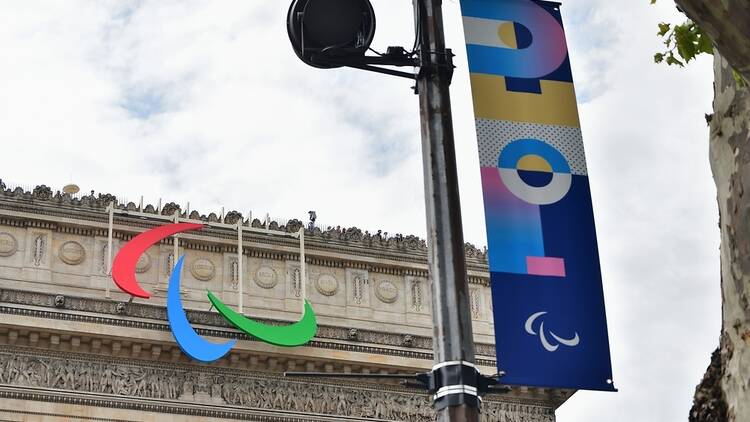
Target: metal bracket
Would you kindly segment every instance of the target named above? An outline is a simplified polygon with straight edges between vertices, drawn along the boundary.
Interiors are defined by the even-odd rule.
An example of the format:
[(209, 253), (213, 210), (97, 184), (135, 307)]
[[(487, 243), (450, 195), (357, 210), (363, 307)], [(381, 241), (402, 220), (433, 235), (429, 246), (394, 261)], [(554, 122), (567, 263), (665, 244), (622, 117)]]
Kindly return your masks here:
[(389, 47), (386, 53), (378, 56), (352, 55), (349, 49), (329, 48), (317, 51), (310, 49), (303, 49), (305, 55), (309, 54), (310, 59), (312, 63), (320, 65), (342, 66), (407, 78), (413, 80), (417, 79), (417, 73), (411, 73), (384, 68), (373, 65), (385, 66), (410, 67), (420, 67), (420, 59), (407, 52), (403, 47)]

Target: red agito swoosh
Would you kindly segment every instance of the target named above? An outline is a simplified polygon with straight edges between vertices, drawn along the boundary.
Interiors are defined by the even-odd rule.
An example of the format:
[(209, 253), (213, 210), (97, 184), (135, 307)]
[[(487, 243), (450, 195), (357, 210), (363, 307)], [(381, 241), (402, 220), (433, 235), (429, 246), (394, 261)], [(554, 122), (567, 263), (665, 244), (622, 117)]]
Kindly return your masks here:
[(117, 286), (125, 292), (137, 297), (146, 298), (150, 298), (151, 294), (141, 288), (135, 276), (135, 267), (140, 257), (147, 249), (161, 240), (177, 233), (193, 230), (199, 230), (203, 227), (201, 224), (189, 223), (178, 223), (158, 227), (147, 231), (137, 236), (127, 243), (119, 252), (114, 260), (112, 270), (112, 276)]

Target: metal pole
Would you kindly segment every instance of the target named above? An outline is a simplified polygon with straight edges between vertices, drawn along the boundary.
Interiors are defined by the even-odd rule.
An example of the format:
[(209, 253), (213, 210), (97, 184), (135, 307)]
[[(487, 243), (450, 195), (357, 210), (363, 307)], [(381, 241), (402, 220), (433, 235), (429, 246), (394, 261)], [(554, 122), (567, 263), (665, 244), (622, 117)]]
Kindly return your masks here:
[[(172, 271), (175, 268), (179, 258), (179, 237), (176, 233), (173, 237), (173, 266)], [(175, 224), (179, 223), (179, 210), (176, 210), (173, 216)]]
[(433, 397), (438, 421), (451, 422), (474, 422), (479, 420), (479, 398), (477, 394), (478, 374), (474, 366), (475, 356), (469, 305), (465, 258), (449, 91), (449, 87), (453, 69), (450, 51), (445, 49), (441, 0), (413, 0), (420, 47), (421, 65), (417, 81), (420, 105), (426, 210), (429, 272), (433, 287), (434, 353), (435, 365), (433, 369), (437, 390)]
[[(113, 225), (114, 205), (111, 201), (107, 209), (109, 214), (108, 217), (108, 226), (107, 261), (107, 275), (111, 275), (112, 260), (113, 242)], [(106, 299), (111, 297), (110, 289), (110, 285), (109, 280), (106, 285), (105, 295)]]
[(237, 249), (238, 255), (237, 260), (238, 258), (238, 275), (237, 273), (238, 281), (238, 312), (243, 315), (244, 311), (243, 302), (243, 258), (243, 220), (241, 217), (237, 225), (238, 237), (238, 244)]
[(305, 311), (306, 299), (306, 258), (305, 254), (304, 233), (304, 227), (299, 229), (300, 249), (300, 269), (302, 302), (301, 306), (302, 308), (302, 315), (304, 316)]

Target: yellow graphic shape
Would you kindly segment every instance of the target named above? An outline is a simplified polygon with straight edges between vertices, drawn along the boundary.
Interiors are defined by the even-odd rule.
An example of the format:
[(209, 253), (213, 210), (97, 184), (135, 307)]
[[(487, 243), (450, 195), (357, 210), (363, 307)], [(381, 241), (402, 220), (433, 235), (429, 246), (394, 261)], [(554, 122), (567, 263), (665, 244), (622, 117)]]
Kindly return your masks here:
[(579, 116), (573, 83), (541, 80), (541, 94), (513, 92), (507, 90), (504, 76), (472, 73), (470, 77), (472, 89), (475, 114), (477, 118), (512, 121), (575, 127), (580, 127)]
[(522, 157), (518, 162), (516, 166), (518, 170), (545, 172), (549, 173), (553, 172), (552, 168), (548, 161), (538, 155), (533, 154), (529, 154)]
[(498, 27), (498, 36), (502, 42), (510, 48), (514, 49), (518, 49), (517, 41), (515, 31), (514, 24), (511, 22), (502, 22)]

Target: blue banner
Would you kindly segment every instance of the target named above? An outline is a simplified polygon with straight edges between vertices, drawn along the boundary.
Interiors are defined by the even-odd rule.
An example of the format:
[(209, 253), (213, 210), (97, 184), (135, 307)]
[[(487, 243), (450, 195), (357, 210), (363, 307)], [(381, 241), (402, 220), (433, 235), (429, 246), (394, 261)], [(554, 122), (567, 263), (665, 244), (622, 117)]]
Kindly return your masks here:
[(503, 384), (614, 391), (600, 267), (589, 184), (574, 88), (559, 3), (530, 0), (461, 0), (478, 139), (489, 252), (489, 260), (498, 362), (498, 369), (507, 372), (502, 379)]

